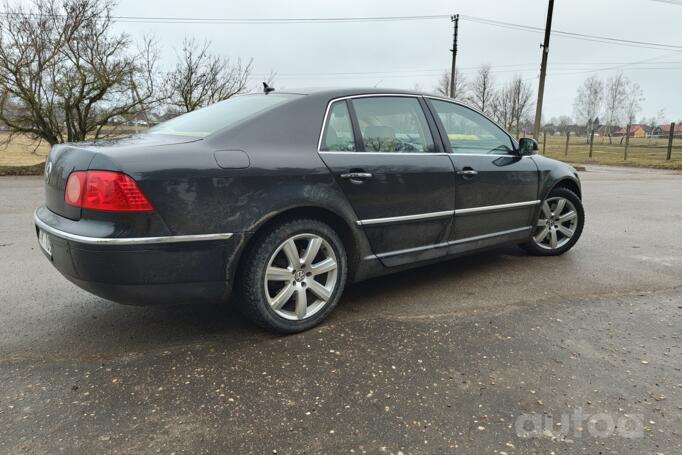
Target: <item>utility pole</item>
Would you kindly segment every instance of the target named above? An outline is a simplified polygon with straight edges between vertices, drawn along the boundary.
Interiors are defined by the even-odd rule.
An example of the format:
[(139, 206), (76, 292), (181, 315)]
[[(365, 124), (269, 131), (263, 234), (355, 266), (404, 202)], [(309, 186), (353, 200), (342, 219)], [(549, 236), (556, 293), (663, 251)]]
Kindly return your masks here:
[(551, 28), (554, 3), (554, 0), (549, 0), (544, 40), (542, 47), (542, 58), (538, 93), (534, 126), (534, 137), (537, 141), (539, 135), (542, 112), (546, 71), (549, 48)]
[(451, 68), (450, 81), (450, 97), (453, 98), (455, 97), (455, 84), (456, 64), (457, 48), (458, 34), (458, 30), (459, 14), (454, 14), (456, 15), (451, 16), (451, 20), (454, 24), (453, 41), (453, 46), (451, 50), (452, 56)]

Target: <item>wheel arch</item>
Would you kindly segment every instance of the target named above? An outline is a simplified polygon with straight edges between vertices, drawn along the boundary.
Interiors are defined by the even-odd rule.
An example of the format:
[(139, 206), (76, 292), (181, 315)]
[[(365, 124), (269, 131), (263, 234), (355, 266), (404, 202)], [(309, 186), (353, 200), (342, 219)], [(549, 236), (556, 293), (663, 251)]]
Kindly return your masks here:
[(348, 268), (348, 275), (349, 281), (353, 280), (354, 274), (361, 256), (362, 246), (362, 240), (358, 231), (354, 227), (353, 223), (337, 213), (327, 208), (313, 205), (307, 205), (288, 208), (270, 216), (259, 223), (254, 229), (251, 235), (244, 245), (234, 271), (233, 276), (241, 266), (244, 253), (250, 249), (257, 242), (261, 234), (271, 227), (286, 220), (301, 218), (312, 218), (323, 222), (330, 226), (340, 237), (346, 252)]
[(554, 183), (544, 195), (543, 201), (551, 191), (557, 188), (564, 188), (569, 190), (576, 194), (578, 198), (582, 200), (582, 196), (581, 187), (578, 181), (570, 177), (564, 177)]

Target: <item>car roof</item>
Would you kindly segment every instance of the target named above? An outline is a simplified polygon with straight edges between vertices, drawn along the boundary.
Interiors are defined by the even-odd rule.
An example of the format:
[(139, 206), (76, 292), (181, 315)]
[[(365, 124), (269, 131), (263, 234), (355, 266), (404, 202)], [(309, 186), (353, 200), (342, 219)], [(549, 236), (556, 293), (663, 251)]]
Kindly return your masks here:
[(323, 88), (296, 88), (277, 90), (273, 93), (311, 95), (329, 98), (333, 98), (369, 94), (402, 94), (420, 96), (439, 96), (410, 90), (400, 89), (361, 87), (355, 87), (333, 88), (325, 87)]

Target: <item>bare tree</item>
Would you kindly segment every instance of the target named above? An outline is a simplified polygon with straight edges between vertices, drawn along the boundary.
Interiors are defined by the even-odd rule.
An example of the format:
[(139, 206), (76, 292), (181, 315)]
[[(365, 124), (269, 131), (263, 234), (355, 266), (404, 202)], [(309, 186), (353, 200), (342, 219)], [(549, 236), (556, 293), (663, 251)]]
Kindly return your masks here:
[(626, 95), (624, 107), (625, 119), (628, 124), (634, 124), (636, 117), (641, 110), (641, 103), (645, 100), (642, 89), (637, 82), (628, 81), (626, 89)]
[(183, 46), (175, 68), (167, 75), (164, 85), (164, 92), (170, 103), (186, 113), (228, 98), (245, 91), (252, 66), (252, 60), (243, 65), (240, 59), (233, 63), (227, 58), (210, 53), (210, 41), (200, 44), (193, 38), (186, 38), (183, 42)]
[[(434, 92), (438, 95), (446, 97), (450, 97), (450, 72), (444, 72), (440, 77), (437, 84), (434, 88)], [(455, 95), (454, 99), (466, 99), (466, 91), (467, 85), (464, 77), (458, 69), (455, 70)]]
[(498, 123), (502, 125), (505, 129), (510, 130), (512, 129), (515, 116), (514, 115), (515, 107), (513, 90), (510, 83), (506, 84), (497, 91), (492, 101), (492, 108), (493, 116)]
[(606, 120), (606, 132), (609, 138), (609, 143), (612, 143), (612, 128), (621, 121), (624, 111), (627, 93), (627, 87), (630, 80), (621, 73), (619, 73), (609, 79), (606, 83), (604, 104)]
[(578, 90), (576, 98), (574, 102), (574, 107), (576, 118), (579, 122), (584, 122), (587, 126), (588, 137), (593, 132), (595, 121), (600, 114), (604, 95), (604, 83), (596, 76), (591, 76), (585, 80)]
[(491, 71), (491, 66), (488, 64), (483, 64), (478, 70), (474, 80), (471, 84), (470, 97), (472, 104), (478, 108), (482, 112), (486, 114), (490, 114), (495, 96), (495, 81)]
[(98, 138), (112, 118), (141, 109), (152, 97), (154, 90), (153, 78), (156, 55), (152, 41), (146, 40), (141, 50), (133, 51), (131, 42), (127, 35), (115, 33), (111, 28), (111, 13), (113, 6), (112, 0), (34, 0), (29, 7), (6, 3), (0, 19), (0, 121), (10, 132), (9, 140), (17, 133), (52, 144)]
[(491, 110), (495, 119), (508, 130), (514, 131), (517, 138), (520, 136), (520, 132), (523, 124), (529, 122), (533, 100), (532, 92), (532, 88), (519, 74), (497, 91), (497, 93), (491, 103)]
[(557, 127), (560, 133), (565, 135), (570, 128), (570, 127), (573, 122), (572, 120), (569, 116), (561, 115), (558, 120)]
[(513, 113), (515, 122), (517, 140), (519, 138), (522, 122), (530, 122), (530, 117), (533, 101), (532, 88), (519, 74), (511, 81), (511, 86), (515, 108)]

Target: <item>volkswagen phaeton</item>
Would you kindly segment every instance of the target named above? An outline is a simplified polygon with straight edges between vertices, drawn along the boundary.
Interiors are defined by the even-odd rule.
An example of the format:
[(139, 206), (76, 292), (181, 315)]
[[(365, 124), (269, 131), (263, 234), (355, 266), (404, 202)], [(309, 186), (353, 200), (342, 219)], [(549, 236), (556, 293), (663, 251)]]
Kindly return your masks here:
[(43, 253), (68, 280), (97, 296), (124, 304), (154, 304), (231, 301), (252, 321), (272, 331), (291, 333), (311, 328), (329, 316), (349, 283), (502, 245), (517, 244), (533, 255), (550, 256), (566, 253), (580, 238), (584, 221), (580, 180), (573, 167), (537, 154), (537, 143), (528, 137), (517, 140), (481, 112), (447, 98), (406, 91), (369, 89), (338, 89), (244, 94), (162, 123), (140, 134), (110, 140), (56, 145), (51, 149), (45, 169), (45, 205), (35, 210), (35, 230)]

